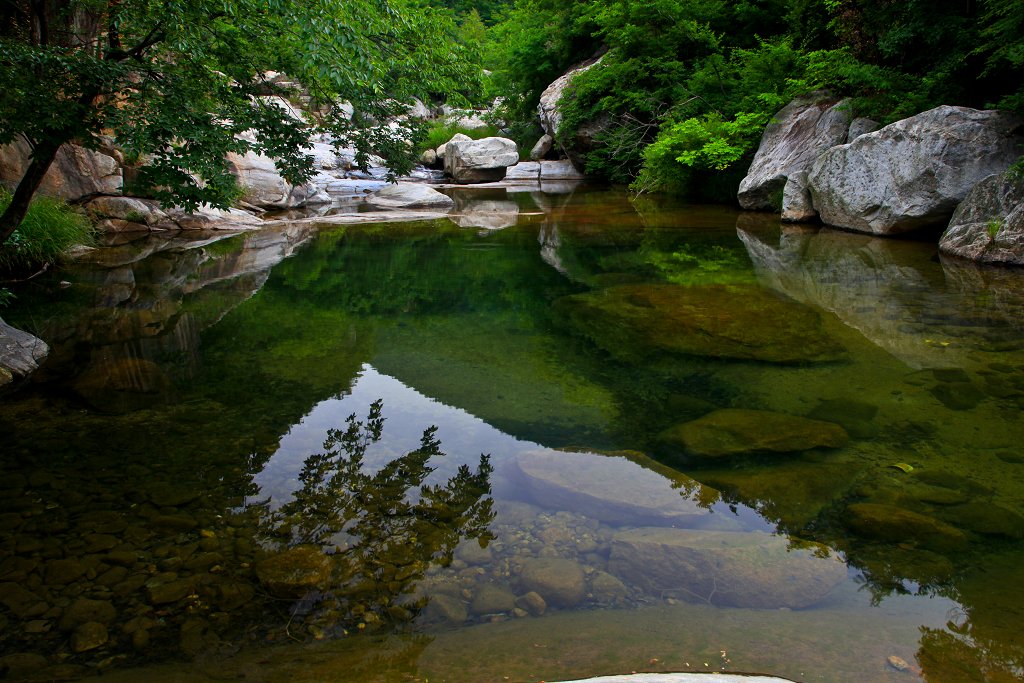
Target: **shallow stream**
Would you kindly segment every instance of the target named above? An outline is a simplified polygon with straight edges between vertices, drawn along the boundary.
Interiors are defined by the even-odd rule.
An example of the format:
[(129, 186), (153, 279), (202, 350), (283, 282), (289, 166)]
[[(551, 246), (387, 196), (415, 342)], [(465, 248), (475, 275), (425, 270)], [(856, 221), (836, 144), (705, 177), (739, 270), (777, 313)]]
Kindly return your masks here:
[(550, 681), (636, 671), (760, 672), (803, 681), (1017, 681), (1024, 669), (1024, 271), (981, 268), (939, 257), (927, 241), (882, 239), (780, 223), (771, 217), (593, 190), (550, 187), (547, 191), (463, 190), (451, 220), (330, 227), (301, 222), (250, 234), (121, 239), (49, 278), (20, 288), (4, 319), (45, 339), (52, 353), (32, 385), (0, 401), (0, 664), (10, 680), (70, 680), (102, 672), (107, 681)]

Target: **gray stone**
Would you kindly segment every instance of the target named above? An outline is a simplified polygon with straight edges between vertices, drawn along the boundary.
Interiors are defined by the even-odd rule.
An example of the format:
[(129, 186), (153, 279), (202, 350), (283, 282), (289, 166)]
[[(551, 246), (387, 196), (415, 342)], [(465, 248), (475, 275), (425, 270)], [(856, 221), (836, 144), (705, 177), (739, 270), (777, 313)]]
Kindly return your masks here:
[(530, 152), (529, 158), (533, 161), (539, 161), (545, 158), (551, 150), (554, 143), (554, 139), (552, 135), (546, 133), (535, 143)]
[(799, 171), (807, 171), (818, 157), (826, 150), (845, 141), (851, 118), (847, 101), (838, 101), (826, 92), (816, 92), (792, 101), (775, 114), (772, 123), (767, 126), (747, 175), (740, 183), (738, 197), (740, 207), (750, 210), (779, 210), (778, 200), (789, 177)]
[(813, 165), (808, 179), (815, 207), (826, 224), (873, 234), (896, 234), (947, 221), (972, 188), (986, 176), (1004, 171), (1019, 155), (1021, 118), (1005, 112), (976, 110), (963, 107), (941, 106), (856, 138), (853, 142), (826, 150)]
[(541, 124), (546, 134), (558, 140), (558, 130), (562, 120), (563, 114), (559, 107), (559, 103), (564, 94), (571, 89), (572, 80), (578, 75), (600, 64), (603, 58), (593, 59), (572, 68), (554, 81), (542, 92), (538, 106), (538, 113)]
[(520, 583), (525, 591), (533, 591), (542, 596), (547, 604), (566, 608), (573, 607), (581, 602), (585, 595), (585, 585), (583, 567), (572, 560), (557, 558), (531, 558), (525, 560), (519, 577)]
[(695, 480), (660, 466), (641, 454), (606, 455), (545, 450), (520, 452), (515, 459), (517, 473), (534, 500), (540, 505), (573, 510), (589, 517), (617, 524), (665, 524), (688, 525), (710, 514), (701, 501), (717, 498), (717, 493), (712, 489), (707, 489)]
[(431, 167), (435, 166), (438, 162), (438, 156), (435, 150), (431, 149), (427, 149), (421, 154), (419, 160), (424, 166)]
[(425, 184), (399, 182), (399, 183), (387, 185), (368, 197), (365, 201), (371, 206), (386, 209), (409, 208), (449, 209), (455, 206), (455, 201), (450, 197)]
[(880, 126), (879, 122), (870, 119), (869, 118), (856, 118), (851, 121), (845, 142), (849, 143), (861, 136), (876, 131)]
[(628, 593), (628, 591), (624, 583), (614, 576), (604, 571), (597, 571), (591, 576), (590, 585), (590, 590), (594, 600), (599, 603), (606, 604), (614, 604), (619, 602), (625, 598)]
[(664, 528), (641, 528), (621, 532), (614, 537), (608, 570), (625, 581), (641, 586), (647, 593), (724, 606), (764, 609), (781, 608), (803, 608), (815, 604), (847, 577), (846, 564), (825, 546), (814, 544), (792, 547), (786, 538), (764, 533), (701, 531)]
[(711, 458), (752, 453), (777, 452), (781, 453), (801, 451), (819, 447), (836, 448), (847, 442), (849, 436), (841, 426), (832, 423), (768, 411), (739, 409), (720, 409), (695, 420), (668, 429), (659, 436), (664, 442), (681, 445), (689, 454)]
[(49, 352), (49, 348), (45, 342), (30, 334), (7, 325), (4, 321), (0, 318), (0, 394), (9, 389), (13, 389), (35, 371), (47, 356)]
[(520, 162), (515, 165), (508, 168), (504, 180), (509, 181), (539, 182), (541, 171), (541, 164), (535, 160), (528, 162)]
[(578, 180), (582, 180), (586, 177), (579, 171), (576, 168), (570, 160), (566, 159), (565, 160), (547, 161), (540, 162), (540, 177), (542, 182), (549, 181)]
[(471, 141), (473, 140), (467, 135), (461, 133), (457, 133), (447, 142), (437, 147), (435, 151), (437, 156), (437, 161), (443, 165), (446, 157), (448, 143), (456, 142)]
[(781, 219), (785, 222), (810, 222), (816, 220), (818, 215), (814, 208), (810, 192), (807, 185), (808, 171), (803, 170), (792, 173), (787, 179), (783, 190)]
[(939, 248), (943, 253), (985, 263), (1024, 265), (1024, 180), (1015, 179), (1003, 174), (992, 174), (981, 181), (972, 189), (957, 208), (939, 243)]
[(296, 186), (287, 182), (279, 172), (273, 159), (250, 151), (242, 155), (230, 152), (227, 157), (228, 165), (243, 192), (243, 201), (254, 206), (262, 208), (284, 209), (305, 205), (308, 199), (317, 192), (312, 186), (304, 185)]
[(446, 144), (444, 162), (445, 173), (459, 183), (472, 183), (498, 181), (504, 178), (507, 167), (517, 164), (519, 160), (517, 147), (515, 142), (506, 138), (492, 137), (479, 140), (459, 141), (453, 140)]

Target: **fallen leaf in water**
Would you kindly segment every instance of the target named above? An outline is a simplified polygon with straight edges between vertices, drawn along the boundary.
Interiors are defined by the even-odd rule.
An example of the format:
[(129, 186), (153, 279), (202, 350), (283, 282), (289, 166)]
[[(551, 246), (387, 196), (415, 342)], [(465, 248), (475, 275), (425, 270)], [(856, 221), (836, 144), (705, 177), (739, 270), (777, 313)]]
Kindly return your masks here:
[(914, 468), (912, 465), (905, 463), (894, 463), (889, 466), (898, 469), (906, 473), (912, 472)]

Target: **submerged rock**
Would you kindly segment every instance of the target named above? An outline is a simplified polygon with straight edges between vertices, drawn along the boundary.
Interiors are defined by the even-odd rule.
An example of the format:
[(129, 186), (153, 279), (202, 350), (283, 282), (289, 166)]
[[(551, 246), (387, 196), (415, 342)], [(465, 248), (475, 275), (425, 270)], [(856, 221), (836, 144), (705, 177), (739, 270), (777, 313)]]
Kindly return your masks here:
[(706, 457), (718, 457), (751, 453), (776, 452), (796, 452), (820, 447), (837, 448), (847, 442), (849, 437), (843, 428), (833, 423), (767, 411), (740, 409), (721, 409), (696, 420), (672, 427), (661, 434), (661, 440), (680, 445), (690, 454)]
[(307, 545), (295, 547), (260, 561), (256, 566), (256, 574), (261, 583), (274, 594), (284, 597), (296, 597), (308, 590), (322, 587), (330, 580), (332, 572), (331, 558), (325, 555), (319, 548)]
[(535, 592), (541, 596), (547, 604), (566, 608), (573, 607), (581, 602), (585, 595), (585, 587), (584, 572), (582, 566), (572, 560), (557, 558), (530, 558), (525, 561), (519, 578), (524, 591)]
[(640, 585), (647, 593), (724, 606), (768, 609), (784, 607), (796, 609), (812, 606), (847, 577), (845, 562), (825, 546), (812, 544), (791, 548), (786, 538), (763, 533), (718, 532), (657, 528), (639, 528), (618, 533), (613, 540), (608, 570), (625, 581)]
[(707, 502), (716, 500), (718, 493), (683, 475), (677, 475), (670, 479), (625, 457), (543, 450), (518, 453), (515, 462), (519, 476), (538, 504), (572, 510), (592, 518), (620, 524), (657, 523), (685, 525), (710, 514)]
[(821, 317), (815, 310), (755, 286), (739, 285), (719, 285), (684, 287), (666, 284), (618, 285), (590, 293), (565, 297), (556, 304), (583, 333), (615, 356), (639, 360), (659, 351), (717, 358), (751, 360), (780, 363), (810, 363), (835, 361), (846, 357), (845, 349), (822, 330)]
[(940, 552), (954, 550), (964, 547), (968, 540), (963, 532), (937, 519), (889, 504), (871, 503), (856, 503), (847, 507), (845, 523), (852, 530), (865, 538), (889, 542), (907, 542)]

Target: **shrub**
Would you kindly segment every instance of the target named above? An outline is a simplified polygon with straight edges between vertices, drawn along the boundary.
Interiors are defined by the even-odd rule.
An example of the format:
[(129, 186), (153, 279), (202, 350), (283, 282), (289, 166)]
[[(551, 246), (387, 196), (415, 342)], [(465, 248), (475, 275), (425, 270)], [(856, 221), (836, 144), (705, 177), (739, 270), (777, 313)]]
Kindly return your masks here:
[[(94, 228), (86, 216), (78, 212), (61, 200), (40, 196), (33, 200), (25, 219), (8, 240), (0, 248), (0, 270), (9, 272), (27, 270), (61, 261), (68, 248), (77, 244), (91, 245), (96, 241)], [(4, 210), (11, 200), (11, 195), (5, 190), (0, 189), (0, 213)]]
[(424, 130), (421, 138), (416, 146), (417, 155), (429, 149), (435, 149), (439, 146), (448, 142), (456, 134), (464, 134), (475, 140), (495, 136), (499, 133), (495, 126), (489, 124), (486, 128), (468, 129), (442, 121), (431, 122)]

